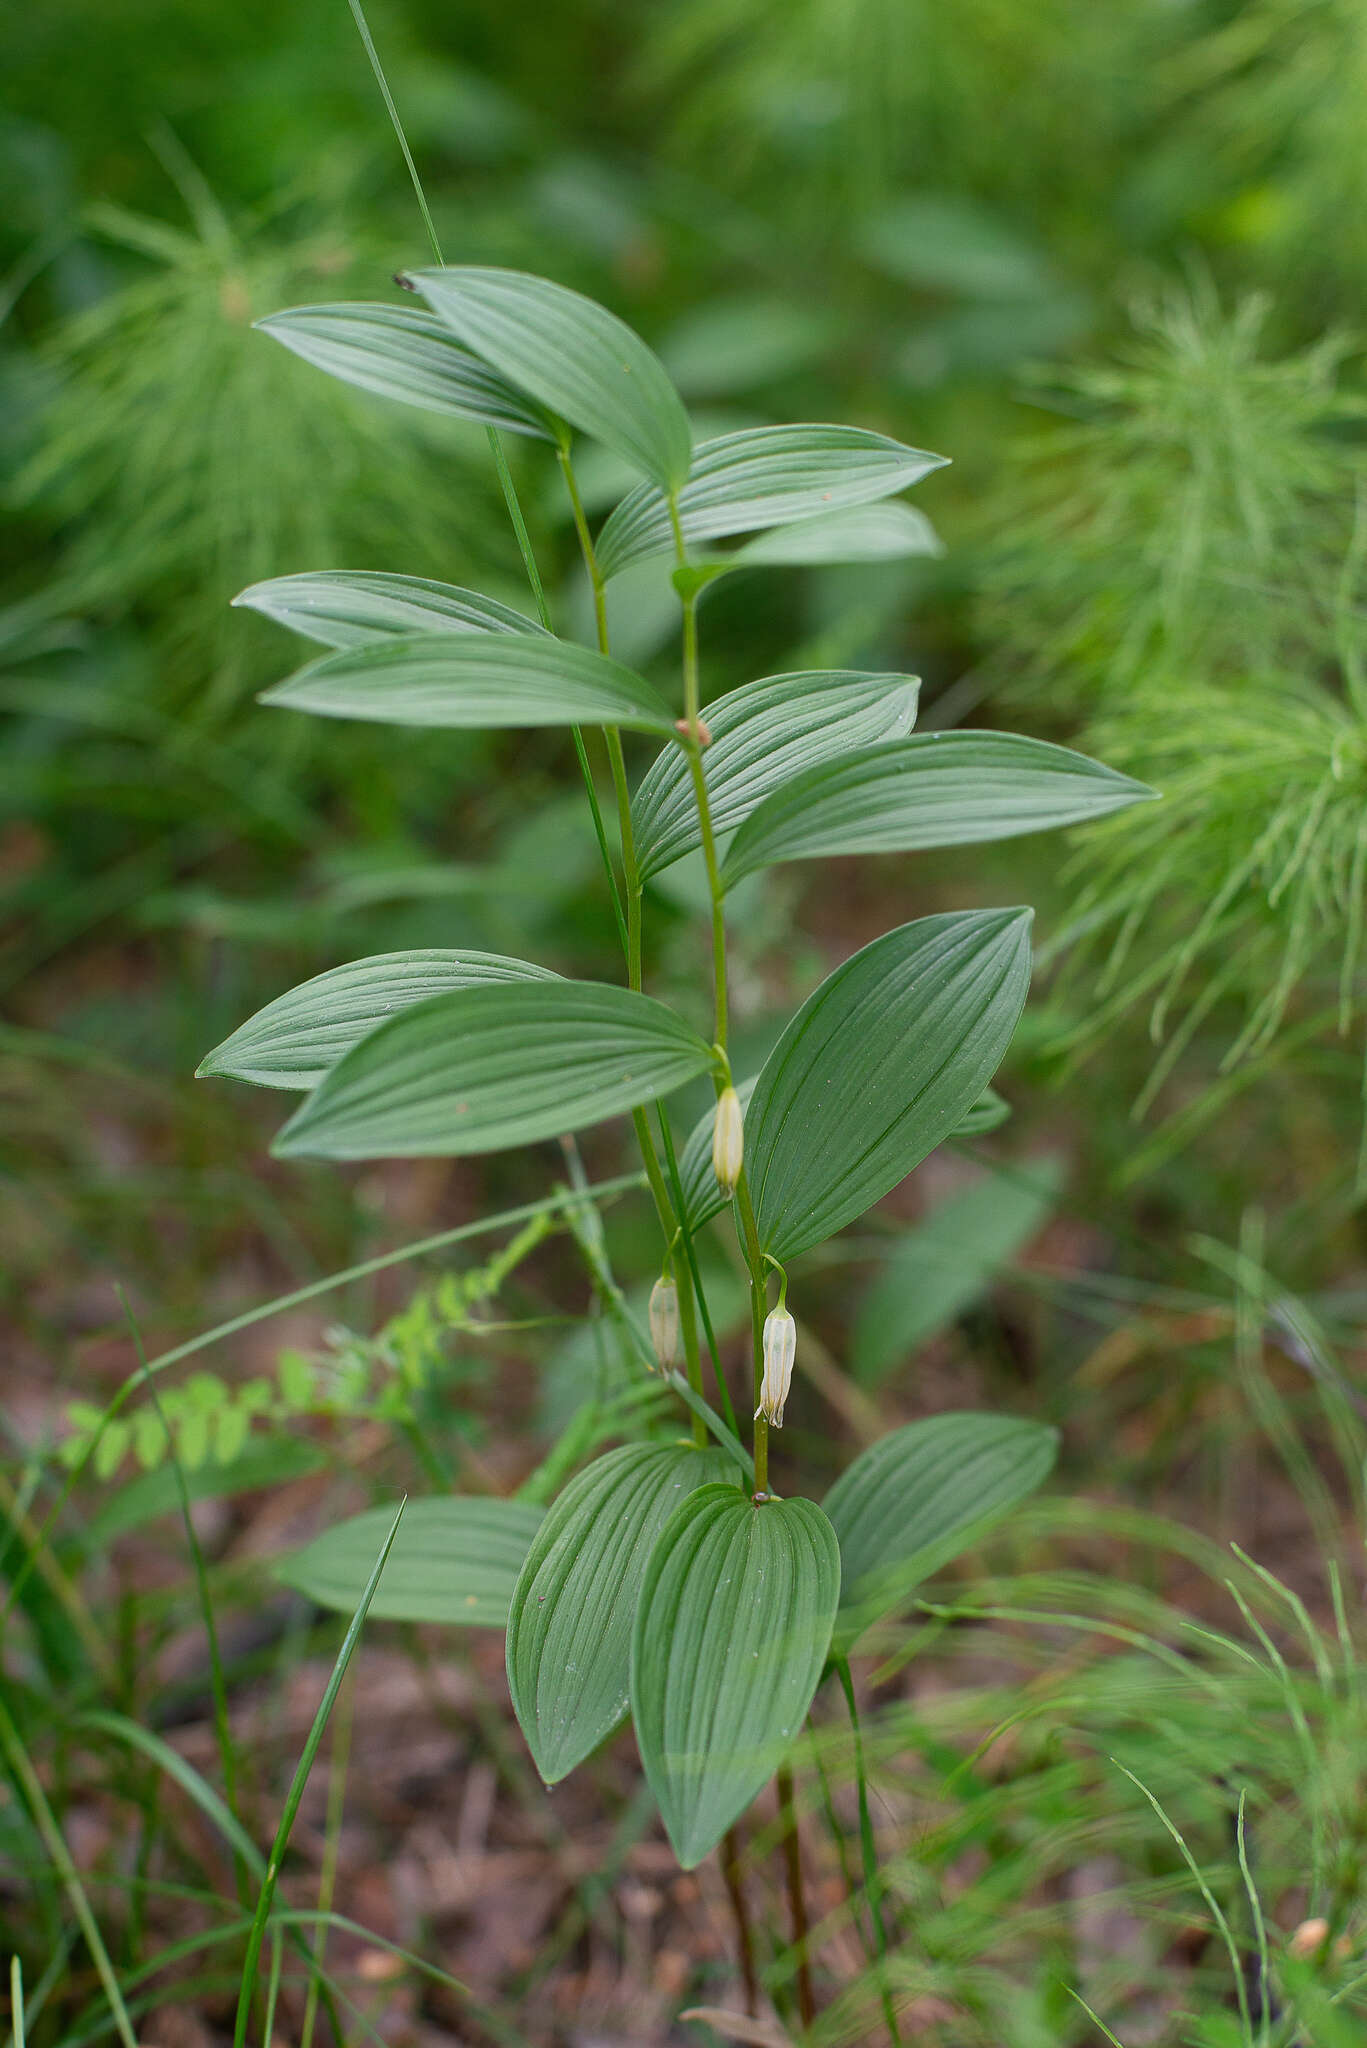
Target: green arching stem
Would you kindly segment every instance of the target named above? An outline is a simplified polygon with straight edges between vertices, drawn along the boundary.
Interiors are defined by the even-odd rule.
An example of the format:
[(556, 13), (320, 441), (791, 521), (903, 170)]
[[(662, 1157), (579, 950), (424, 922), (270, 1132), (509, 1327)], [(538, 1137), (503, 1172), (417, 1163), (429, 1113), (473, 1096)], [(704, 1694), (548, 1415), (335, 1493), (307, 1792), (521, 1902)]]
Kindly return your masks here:
[[(628, 788), (620, 732), (615, 726), (605, 726), (604, 732), (617, 806), (627, 904), (625, 942), (629, 986), (638, 991), (642, 988), (642, 889), (636, 857)], [(571, 505), (576, 532), (592, 587), (599, 652), (610, 654), (605, 584), (598, 567), (595, 549), (567, 446), (556, 449)]]
[[(657, 1102), (656, 1109), (675, 1213), (679, 1216), (679, 1235), (692, 1284), (691, 1290), (701, 1314), (707, 1338), (714, 1377), (724, 1417), (733, 1432), (738, 1433), (738, 1425), (729, 1390), (721, 1367), (718, 1344), (709, 1313), (693, 1240), (688, 1223), (683, 1189), (667, 1115), (662, 1105)], [(680, 1292), (682, 1324), (684, 1317), (683, 1296), (690, 1291), (684, 1287)], [(686, 1313), (691, 1316), (694, 1301), (690, 1298)]]
[[(679, 1228), (644, 1108), (638, 1106), (631, 1115), (680, 1301), (680, 1330), (683, 1341), (688, 1384), (694, 1393), (702, 1397), (702, 1370), (692, 1291), (694, 1275), (691, 1261), (680, 1271), (671, 1249)], [(641, 993), (643, 982), (642, 917), (642, 885), (636, 853), (629, 792), (620, 733), (616, 727), (604, 727), (617, 804), (627, 905), (625, 930), (619, 918), (630, 988)], [(567, 444), (557, 449), (582, 555), (592, 588), (599, 651), (611, 655), (605, 585)], [(696, 1411), (692, 1417), (695, 1443), (705, 1447), (708, 1432)]]
[[(689, 761), (711, 902), (715, 1004), (715, 1041), (719, 1056), (717, 1094), (729, 1083), (726, 937), (724, 903), (702, 758), (696, 591), (683, 596), (683, 674), (685, 709), (683, 740)], [(735, 1194), (738, 1230), (750, 1275), (753, 1366), (753, 1397), (758, 1412), (763, 1372), (763, 1328), (767, 1310), (766, 1269), (743, 1166)], [(768, 1496), (768, 1421), (756, 1412), (753, 1430), (756, 1501)], [(688, 567), (688, 555), (675, 493), (669, 496), (669, 509), (679, 567)]]
[(546, 631), (551, 631), (551, 615), (518, 496), (498, 430), (489, 425), (486, 430), (488, 442), (503, 496), (535, 602), (539, 621)]
[[(444, 267), (444, 258), (434, 222), (412, 152), (360, 1), (349, 0), (350, 9), (410, 176), (410, 180), (437, 266)], [(542, 626), (551, 631), (550, 614), (517, 493), (497, 429), (491, 425), (486, 428), (489, 447)], [(571, 729), (611, 892), (615, 915), (625, 946), (626, 938), (622, 912), (583, 736), (579, 726)]]
[[(724, 1052), (727, 1046), (728, 1020), (724, 901), (702, 760), (699, 700), (700, 693), (697, 626), (697, 591), (682, 598), (683, 626), (684, 741), (697, 810), (711, 906), (715, 1003), (715, 1040)], [(687, 550), (677, 506), (677, 495), (671, 494), (669, 508), (679, 567), (688, 566)]]

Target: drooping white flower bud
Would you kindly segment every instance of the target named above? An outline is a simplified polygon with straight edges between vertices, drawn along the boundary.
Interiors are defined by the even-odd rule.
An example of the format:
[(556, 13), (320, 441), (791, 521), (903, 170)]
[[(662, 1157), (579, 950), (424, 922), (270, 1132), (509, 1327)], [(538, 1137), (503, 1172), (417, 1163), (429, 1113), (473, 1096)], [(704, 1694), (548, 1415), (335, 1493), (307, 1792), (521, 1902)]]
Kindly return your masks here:
[(656, 1281), (649, 1298), (648, 1316), (651, 1339), (661, 1370), (668, 1372), (678, 1361), (680, 1327), (678, 1290), (673, 1278), (663, 1277)]
[(785, 1307), (780, 1306), (769, 1312), (764, 1325), (762, 1337), (762, 1376), (759, 1404), (754, 1412), (757, 1420), (762, 1414), (773, 1427), (782, 1428), (785, 1404), (790, 1390), (796, 1348), (796, 1323)]
[(728, 1194), (734, 1192), (741, 1174), (743, 1163), (743, 1119), (741, 1103), (736, 1088), (728, 1086), (718, 1098), (713, 1131), (713, 1168), (719, 1186)]

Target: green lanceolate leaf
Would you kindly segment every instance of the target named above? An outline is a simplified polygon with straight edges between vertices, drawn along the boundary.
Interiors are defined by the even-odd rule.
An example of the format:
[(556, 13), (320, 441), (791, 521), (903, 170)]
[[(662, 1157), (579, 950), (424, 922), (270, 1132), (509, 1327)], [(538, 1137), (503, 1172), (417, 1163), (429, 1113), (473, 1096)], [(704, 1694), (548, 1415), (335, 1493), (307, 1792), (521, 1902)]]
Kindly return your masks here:
[(201, 1062), (196, 1077), (221, 1075), (270, 1087), (311, 1090), (350, 1049), (391, 1016), (431, 997), (458, 988), (513, 981), (554, 981), (560, 978), (533, 963), (482, 952), (432, 949), (373, 956), (332, 969), (285, 993), (251, 1017)]
[(431, 580), (379, 572), (322, 571), (283, 577), (252, 585), (233, 599), (234, 606), (250, 608), (306, 637), (338, 650), (420, 632), (504, 632), (544, 637), (544, 629), (523, 614), (477, 592)]
[(458, 267), (415, 271), (411, 280), (450, 333), (509, 381), (567, 423), (609, 447), (667, 491), (678, 488), (689, 474), (692, 436), (684, 405), (659, 359), (630, 327), (596, 302), (543, 278), (504, 269)]
[(553, 979), (467, 987), (419, 1003), (375, 1029), (336, 1064), (276, 1138), (276, 1156), (379, 1157), (455, 1156), (485, 1152), (561, 1135), (660, 1096), (711, 1067), (712, 1049), (666, 1005), (626, 988)]
[[(884, 499), (910, 486), (946, 460), (868, 430), (825, 424), (770, 427), (735, 432), (700, 444), (694, 451), (692, 473), (678, 496), (678, 514), (685, 541), (694, 543), (783, 524)], [(652, 485), (641, 485), (623, 499), (604, 526), (597, 545), (598, 566), (605, 577), (614, 576), (638, 560), (675, 550), (675, 539), (667, 496)]]
[(308, 362), (349, 384), (423, 409), (456, 416), (549, 441), (555, 438), (553, 423), (526, 394), (456, 342), (448, 326), (433, 316), (407, 307), (360, 303), (310, 306), (280, 311), (254, 324)]
[(945, 551), (930, 521), (916, 508), (897, 501), (864, 505), (806, 518), (756, 535), (727, 558), (730, 567), (807, 566), (892, 560), (919, 556), (938, 557)]
[(527, 1557), (512, 1602), (507, 1643), (507, 1669), (513, 1705), (542, 1778), (548, 1785), (562, 1779), (615, 1728), (627, 1712), (632, 1624), (646, 1564), (661, 1527), (688, 1493), (707, 1482), (723, 1482), (733, 1469), (723, 1454), (682, 1445), (627, 1445), (598, 1459), (569, 1485), (551, 1509)]
[(1007, 1048), (1024, 1002), (1029, 980), (1031, 911), (1018, 909), (942, 914), (918, 920), (879, 937), (838, 968), (804, 1004), (763, 1066), (746, 1119), (745, 1154), (762, 1249), (783, 1261), (831, 1236), (895, 1186), (954, 1129), (976, 1102)]
[(824, 1666), (838, 1599), (841, 1564), (835, 1534), (824, 1512), (806, 1499), (774, 1500), (758, 1507), (730, 1486), (705, 1486), (677, 1508), (661, 1532), (647, 1566), (635, 1620), (631, 1660), (631, 1703), (641, 1758), (676, 1854), (685, 1869), (697, 1865), (759, 1792), (798, 1737)]
[(1059, 1161), (1048, 1159), (990, 1175), (939, 1205), (895, 1243), (879, 1276), (862, 1302), (851, 1334), (848, 1357), (853, 1375), (867, 1385), (880, 1381), (930, 1337), (970, 1307), (1040, 1230), (1055, 1206), (1062, 1179)]
[[(736, 828), (764, 799), (808, 767), (867, 745), (907, 735), (914, 721), (920, 682), (916, 677), (843, 671), (817, 671), (781, 675), (752, 683), (713, 701), (704, 712), (712, 740), (703, 753), (702, 762), (714, 832)], [(636, 792), (632, 806), (640, 873), (645, 877), (669, 865), (701, 843), (689, 764), (681, 748), (670, 747), (657, 758)]]
[(594, 650), (541, 634), (473, 632), (468, 634), (415, 632), (324, 656), (260, 695), (262, 703), (328, 716), (436, 728), (503, 728), (608, 723), (673, 736), (674, 722), (668, 707), (645, 679)]
[(1084, 756), (1046, 742), (1007, 734), (956, 731), (914, 735), (885, 746), (863, 749), (804, 771), (764, 801), (749, 817), (731, 845), (723, 872), (727, 884), (773, 862), (865, 853), (894, 853), (999, 839), (1091, 821), (1155, 796), (1149, 788)]
[(837, 1635), (843, 1646), (966, 1548), (1047, 1477), (1057, 1456), (1057, 1431), (1037, 1423), (983, 1413), (947, 1413), (897, 1429), (861, 1453), (830, 1490), (823, 1505), (838, 1536), (842, 1566), (842, 1587)]
[[(714, 1109), (710, 1107), (694, 1124), (678, 1163), (685, 1218), (691, 1234), (727, 1207), (729, 1198), (721, 1191), (713, 1169), (712, 1148)], [(988, 1087), (948, 1134), (954, 1139), (976, 1136), (999, 1127), (1011, 1114), (1008, 1106), (996, 1091)], [(758, 1077), (754, 1075), (736, 1085), (743, 1112), (747, 1115)]]
[[(521, 1566), (542, 1519), (542, 1510), (511, 1499), (450, 1497), (409, 1502), (369, 1611), (374, 1617), (414, 1622), (440, 1622), (503, 1628)], [(276, 1576), (326, 1608), (347, 1613), (354, 1611), (394, 1515), (388, 1508), (369, 1511), (343, 1522), (276, 1566)]]

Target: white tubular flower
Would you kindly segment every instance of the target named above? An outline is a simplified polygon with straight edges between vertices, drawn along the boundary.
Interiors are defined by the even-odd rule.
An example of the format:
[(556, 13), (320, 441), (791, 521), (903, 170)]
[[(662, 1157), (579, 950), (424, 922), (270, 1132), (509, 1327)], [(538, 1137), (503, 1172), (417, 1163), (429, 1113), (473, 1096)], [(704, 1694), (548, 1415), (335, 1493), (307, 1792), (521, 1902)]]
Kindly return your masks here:
[(762, 1416), (774, 1427), (782, 1428), (786, 1401), (790, 1390), (796, 1348), (796, 1324), (790, 1313), (781, 1305), (769, 1313), (764, 1324), (762, 1340), (763, 1365), (759, 1405), (755, 1411), (755, 1418)]
[(649, 1298), (648, 1313), (650, 1336), (661, 1370), (668, 1372), (678, 1361), (680, 1327), (678, 1290), (673, 1278), (664, 1277), (656, 1281)]
[(719, 1186), (728, 1194), (733, 1193), (739, 1180), (743, 1164), (743, 1120), (741, 1103), (736, 1088), (728, 1086), (718, 1098), (713, 1131), (713, 1168)]

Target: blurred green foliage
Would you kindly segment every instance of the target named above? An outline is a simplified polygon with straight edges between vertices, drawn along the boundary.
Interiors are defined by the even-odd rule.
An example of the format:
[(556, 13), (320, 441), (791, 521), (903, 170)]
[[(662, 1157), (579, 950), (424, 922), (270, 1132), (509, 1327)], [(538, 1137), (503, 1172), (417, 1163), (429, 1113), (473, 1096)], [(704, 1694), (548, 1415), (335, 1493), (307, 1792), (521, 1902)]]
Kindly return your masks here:
[[(390, 0), (371, 16), (451, 259), (527, 265), (600, 295), (648, 335), (711, 430), (770, 418), (851, 418), (954, 455), (926, 504), (948, 545), (938, 562), (737, 576), (707, 601), (707, 687), (810, 663), (920, 669), (924, 723), (971, 720), (989, 695), (1014, 697), (1011, 721), (1084, 744), (1168, 791), (1165, 805), (1080, 842), (1072, 881), (1027, 847), (1046, 948), (1066, 965), (1027, 1068), (1054, 1077), (1104, 1039), (1119, 1077), (1097, 1167), (1155, 1169), (1203, 1136), (1197, 1180), (1165, 1183), (1178, 1214), (1200, 1214), (1222, 1175), (1224, 1114), (1283, 1116), (1263, 1084), (1282, 1050), (1313, 1059), (1355, 1131), (1363, 894), (1359, 348), (1351, 332), (1366, 254), (1367, 162), (1360, 122), (1367, 22), (1346, 0), (1021, 5), (1019, 0), (662, 0), (639, 10), (588, 0), (533, 15), (477, 1)], [(41, 992), (33, 972), (89, 946), (138, 944), (175, 1010), (194, 988), (200, 1041), (284, 980), (375, 944), (473, 942), (610, 972), (612, 935), (564, 752), (539, 739), (425, 746), (256, 710), (251, 694), (284, 666), (279, 636), (226, 603), (252, 577), (307, 567), (407, 568), (528, 600), (480, 435), (340, 389), (252, 334), (251, 317), (296, 300), (391, 296), (390, 273), (424, 254), (413, 199), (343, 0), (280, 0), (274, 7), (55, 0), (8, 23), (0, 164), (13, 198), (0, 225), (0, 442), (5, 457), (0, 682), (9, 769), (0, 803), (0, 977), (29, 1019), (137, 1058), (183, 1059), (179, 1026)], [(510, 448), (560, 626), (588, 630), (572, 535), (543, 454)], [(772, 966), (800, 885), (776, 876), (746, 906), (741, 1006), (758, 1034), (804, 978)], [(673, 597), (649, 570), (613, 590), (615, 645), (648, 667), (664, 642)], [(658, 976), (682, 986), (698, 971), (686, 873), (668, 884)], [(601, 506), (620, 479), (589, 450), (585, 497)], [(953, 861), (918, 869), (913, 891), (959, 887)], [(1299, 1199), (1279, 1150), (1261, 1191)], [(1122, 1111), (1133, 1100), (1157, 1132), (1137, 1150)], [(1329, 1176), (1351, 1200), (1349, 1144)]]

